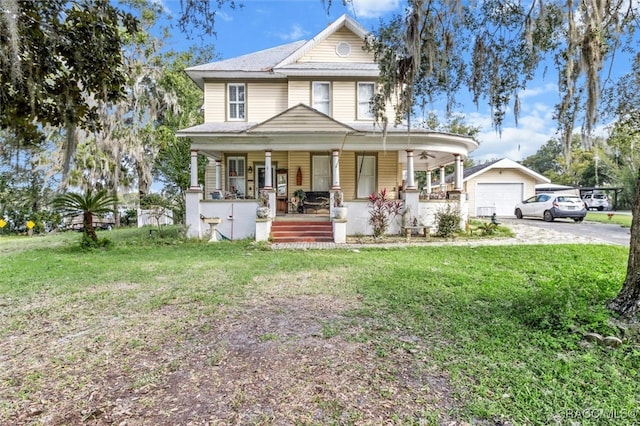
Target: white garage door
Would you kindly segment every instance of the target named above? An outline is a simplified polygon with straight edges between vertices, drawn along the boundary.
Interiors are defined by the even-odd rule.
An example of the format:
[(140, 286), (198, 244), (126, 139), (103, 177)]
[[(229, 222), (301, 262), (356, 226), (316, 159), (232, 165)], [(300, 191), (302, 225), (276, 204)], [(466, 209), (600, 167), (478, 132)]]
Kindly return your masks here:
[(478, 183), (476, 189), (476, 215), (481, 216), (486, 215), (486, 212), (495, 212), (497, 216), (513, 216), (514, 212), (514, 205), (523, 200), (523, 183)]

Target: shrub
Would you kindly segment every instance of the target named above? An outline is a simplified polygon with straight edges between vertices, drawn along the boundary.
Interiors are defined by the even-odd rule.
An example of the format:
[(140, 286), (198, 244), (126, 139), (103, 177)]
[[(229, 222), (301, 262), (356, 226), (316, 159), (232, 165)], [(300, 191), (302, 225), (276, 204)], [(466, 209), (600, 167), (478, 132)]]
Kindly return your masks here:
[(461, 213), (459, 206), (457, 204), (447, 203), (446, 206), (438, 210), (435, 214), (435, 216), (437, 227), (436, 235), (440, 237), (448, 238), (453, 236), (460, 231)]
[(127, 209), (120, 217), (120, 225), (123, 226), (130, 226), (137, 225), (137, 210), (135, 209)]
[(107, 238), (98, 238), (94, 240), (86, 231), (83, 231), (83, 235), (80, 244), (81, 248), (85, 250), (107, 248), (111, 246), (112, 242)]
[(369, 223), (373, 228), (373, 236), (377, 239), (386, 233), (390, 220), (401, 213), (403, 203), (399, 200), (395, 200), (389, 199), (385, 188), (380, 193), (372, 193), (369, 197), (369, 201), (371, 205)]
[(485, 222), (478, 226), (478, 228), (482, 233), (482, 235), (493, 235), (497, 229), (498, 225), (494, 223), (490, 222)]

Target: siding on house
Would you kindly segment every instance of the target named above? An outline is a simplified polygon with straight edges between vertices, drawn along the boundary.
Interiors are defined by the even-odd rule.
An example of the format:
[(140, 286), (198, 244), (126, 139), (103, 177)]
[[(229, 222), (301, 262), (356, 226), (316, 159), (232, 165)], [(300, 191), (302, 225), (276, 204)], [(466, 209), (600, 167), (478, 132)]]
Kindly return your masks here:
[(205, 199), (211, 199), (211, 192), (213, 192), (215, 188), (215, 161), (208, 161), (205, 171), (204, 188), (204, 195), (203, 195)]
[(386, 188), (388, 196), (391, 198), (397, 198), (397, 188), (401, 185), (402, 179), (402, 170), (398, 162), (398, 156), (396, 152), (386, 152), (382, 151), (377, 153), (377, 178), (378, 182), (377, 187), (381, 190)]
[(224, 122), (226, 119), (226, 106), (225, 83), (215, 82), (217, 83), (209, 82), (205, 82), (204, 87), (204, 118), (205, 122)]
[(333, 94), (332, 104), (333, 118), (339, 121), (350, 122), (356, 120), (356, 96), (355, 81), (335, 81), (332, 85), (332, 96)]
[[(311, 173), (310, 162), (311, 160), (309, 152), (291, 151), (293, 152), (289, 152), (289, 170), (288, 168), (289, 189), (290, 195), (298, 189), (302, 189), (305, 191), (310, 191), (311, 187)], [(296, 176), (299, 167), (302, 175), (302, 185), (296, 185)]]
[(252, 123), (264, 121), (286, 109), (287, 109), (288, 99), (287, 91), (289, 85), (285, 82), (269, 82), (265, 83), (251, 83), (247, 84), (247, 121)]
[(290, 108), (301, 103), (306, 105), (310, 105), (310, 87), (311, 83), (307, 80), (289, 80), (288, 85), (288, 108)]
[[(279, 113), (300, 103), (311, 106), (311, 93), (312, 81), (321, 81), (314, 79), (306, 79), (304, 80), (291, 80), (287, 82), (269, 82), (263, 83), (255, 82), (247, 83), (246, 90), (246, 109), (247, 123), (260, 123)], [(331, 82), (331, 104), (332, 118), (344, 122), (353, 122), (357, 120), (357, 80), (321, 80)], [(204, 92), (204, 116), (205, 122), (224, 122), (228, 120), (227, 113), (226, 83), (220, 82), (206, 82)], [(391, 123), (394, 118), (394, 110), (390, 104), (387, 109)]]
[[(373, 55), (363, 50), (364, 42), (356, 35), (346, 28), (341, 28), (319, 44), (311, 51), (300, 58), (298, 62), (369, 62), (373, 62)], [(347, 56), (339, 56), (336, 52), (336, 46), (341, 42), (348, 42), (351, 47), (351, 53)]]

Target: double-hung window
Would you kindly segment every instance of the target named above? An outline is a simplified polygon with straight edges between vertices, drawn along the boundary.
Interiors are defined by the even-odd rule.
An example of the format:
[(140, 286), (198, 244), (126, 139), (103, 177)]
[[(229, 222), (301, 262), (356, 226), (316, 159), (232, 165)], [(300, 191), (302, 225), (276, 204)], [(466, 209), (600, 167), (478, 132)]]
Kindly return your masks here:
[(376, 157), (372, 155), (357, 155), (356, 159), (357, 161), (356, 167), (357, 174), (356, 178), (357, 182), (357, 198), (368, 198), (376, 189)]
[(229, 156), (227, 159), (227, 172), (228, 176), (227, 181), (227, 190), (233, 195), (243, 197), (246, 195), (245, 186), (245, 157), (241, 156)]
[(313, 108), (327, 115), (330, 115), (330, 98), (331, 88), (329, 82), (313, 82), (312, 87), (312, 102)]
[(245, 84), (241, 83), (234, 83), (232, 84), (228, 84), (228, 116), (229, 120), (245, 120)]
[(373, 112), (371, 108), (371, 102), (374, 96), (375, 86), (374, 82), (358, 82), (357, 87), (357, 100), (358, 104), (357, 117), (358, 120), (370, 120), (374, 118)]

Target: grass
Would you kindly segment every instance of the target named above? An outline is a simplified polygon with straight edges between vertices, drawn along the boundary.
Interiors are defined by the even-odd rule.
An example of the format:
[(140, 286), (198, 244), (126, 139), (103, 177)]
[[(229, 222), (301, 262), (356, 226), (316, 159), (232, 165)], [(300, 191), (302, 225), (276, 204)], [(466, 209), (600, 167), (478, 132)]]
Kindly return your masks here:
[[(455, 419), (467, 421), (506, 421), (513, 424), (603, 424), (606, 415), (620, 415), (615, 424), (632, 424), (638, 421), (640, 398), (640, 348), (637, 342), (627, 342), (617, 350), (585, 343), (581, 335), (588, 330), (610, 336), (619, 333), (603, 305), (617, 293), (624, 278), (628, 250), (621, 247), (594, 245), (443, 247), (428, 246), (387, 249), (276, 251), (245, 241), (210, 244), (173, 238), (149, 237), (146, 231), (125, 229), (106, 233), (114, 242), (111, 249), (85, 252), (77, 248), (79, 234), (38, 237), (0, 237), (0, 347), (9, 348), (9, 341), (41, 323), (54, 333), (93, 333), (96, 346), (110, 340), (124, 353), (141, 352), (162, 357), (164, 341), (178, 338), (185, 328), (206, 327), (209, 322), (200, 320), (226, 306), (237, 306), (258, 292), (282, 293), (271, 277), (297, 277), (299, 294), (326, 294), (337, 300), (356, 297), (361, 303), (352, 312), (349, 325), (320, 319), (322, 337), (328, 339), (338, 336), (369, 344), (379, 359), (406, 350), (424, 370), (438, 370), (452, 381), (454, 405), (441, 408)], [(23, 378), (0, 376), (0, 422), (7, 420), (8, 401), (28, 399), (42, 388), (49, 373), (33, 368)], [(86, 349), (65, 345), (53, 363), (75, 363), (98, 369), (99, 361), (88, 358)], [(152, 388), (171, 367), (160, 364), (133, 380), (133, 390)], [(334, 413), (342, 410), (339, 401), (328, 400), (323, 410)], [(186, 312), (177, 319), (166, 315), (167, 309), (179, 306)], [(264, 332), (259, 339), (274, 342), (282, 340), (278, 334)], [(206, 358), (207, 365), (219, 365), (221, 354), (215, 352)], [(126, 331), (115, 337), (109, 329), (114, 322)], [(60, 376), (59, 388), (69, 386), (64, 376)], [(37, 341), (25, 350), (37, 352)]]
[(587, 213), (585, 220), (595, 222), (616, 224), (630, 229), (632, 220), (632, 216), (628, 214), (621, 214), (614, 212), (593, 212), (591, 211)]

